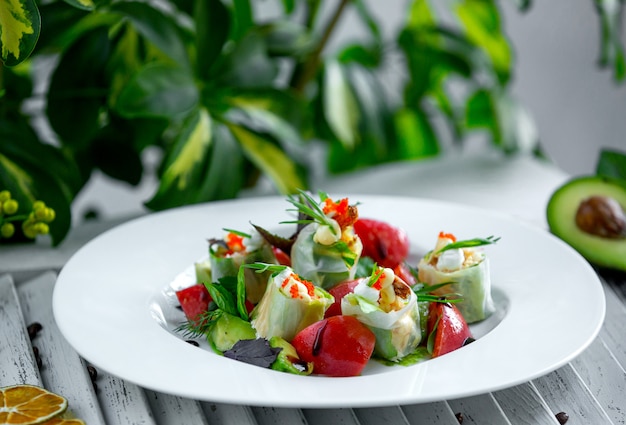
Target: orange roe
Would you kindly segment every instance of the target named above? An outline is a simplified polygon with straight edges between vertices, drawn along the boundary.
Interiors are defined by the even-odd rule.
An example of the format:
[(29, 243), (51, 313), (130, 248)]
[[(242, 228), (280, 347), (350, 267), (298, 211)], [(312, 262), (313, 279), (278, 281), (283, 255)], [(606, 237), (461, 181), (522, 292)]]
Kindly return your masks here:
[(449, 239), (453, 242), (456, 242), (457, 239), (456, 238), (453, 234), (449, 233), (446, 233), (442, 231), (443, 232), (440, 232), (438, 237), (441, 238), (445, 238)]
[[(288, 285), (291, 279), (294, 279), (305, 286), (307, 290), (308, 295), (313, 298), (314, 294), (314, 285), (310, 282), (301, 278), (295, 273), (291, 273), (288, 277), (284, 279), (281, 286), (284, 288)], [(303, 298), (299, 294), (297, 285), (291, 285), (289, 290), (292, 298)]]
[(233, 233), (229, 232), (224, 239), (229, 249), (229, 253), (240, 252), (245, 250), (243, 243), (243, 237)]
[(356, 209), (349, 207), (348, 198), (343, 198), (338, 202), (334, 202), (331, 198), (326, 198), (324, 202), (323, 209), (324, 214), (336, 220), (340, 227), (343, 229), (353, 224), (357, 220)]

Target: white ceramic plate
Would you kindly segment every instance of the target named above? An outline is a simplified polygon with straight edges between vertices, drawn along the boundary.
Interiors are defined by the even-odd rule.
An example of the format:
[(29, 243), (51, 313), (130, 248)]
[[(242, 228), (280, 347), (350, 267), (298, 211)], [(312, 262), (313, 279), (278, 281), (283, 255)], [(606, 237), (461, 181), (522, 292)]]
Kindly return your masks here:
[(79, 354), (95, 366), (124, 379), (153, 390), (206, 401), (281, 407), (352, 407), (393, 405), (450, 399), (483, 393), (516, 385), (545, 374), (570, 361), (588, 346), (600, 330), (605, 312), (605, 301), (601, 284), (593, 269), (572, 249), (545, 231), (503, 215), (454, 204), (410, 198), (349, 195), (351, 203), (359, 201), (359, 216), (382, 219), (405, 229), (409, 235), (412, 253), (415, 258), (432, 247), (439, 231), (453, 232), (461, 239), (493, 235), (502, 237), (498, 244), (484, 248), (490, 259), (493, 290), (497, 311), (491, 319), (471, 327), (478, 341), (451, 353), (411, 366), (387, 366), (371, 361), (362, 376), (345, 378), (291, 375), (238, 362), (186, 343), (170, 330), (180, 313), (170, 303), (172, 286), (180, 284), (190, 266), (207, 252), (207, 238), (223, 236), (223, 227), (248, 231), (251, 222), (269, 229), (291, 229), (290, 225), (278, 223), (293, 218), (286, 210), (292, 206), (283, 198), (272, 197), (220, 202), (176, 209), (154, 214), (129, 222), (100, 235), (77, 252), (60, 272), (53, 295), (54, 316), (62, 333)]

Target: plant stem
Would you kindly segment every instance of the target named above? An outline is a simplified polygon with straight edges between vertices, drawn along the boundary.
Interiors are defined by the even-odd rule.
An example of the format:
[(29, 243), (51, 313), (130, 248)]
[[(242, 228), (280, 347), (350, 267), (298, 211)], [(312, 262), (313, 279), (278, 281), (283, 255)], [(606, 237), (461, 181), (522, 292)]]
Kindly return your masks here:
[(316, 47), (308, 56), (305, 62), (297, 66), (291, 81), (291, 86), (297, 93), (302, 93), (309, 82), (315, 75), (319, 67), (321, 55), (341, 16), (346, 6), (350, 0), (341, 0), (323, 32), (319, 42)]

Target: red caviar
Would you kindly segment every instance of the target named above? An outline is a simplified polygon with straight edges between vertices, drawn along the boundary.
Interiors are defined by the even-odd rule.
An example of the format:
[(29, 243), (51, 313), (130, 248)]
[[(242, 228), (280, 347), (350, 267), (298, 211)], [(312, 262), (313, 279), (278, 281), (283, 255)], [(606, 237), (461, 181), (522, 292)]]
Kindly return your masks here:
[(441, 238), (445, 238), (449, 239), (453, 242), (456, 242), (457, 239), (456, 238), (453, 234), (449, 233), (446, 233), (442, 231), (443, 232), (440, 232), (438, 237)]
[(344, 198), (337, 202), (334, 201), (330, 198), (326, 198), (324, 202), (323, 209), (324, 214), (325, 214), (337, 221), (337, 222), (342, 229), (353, 224), (357, 218), (356, 209), (349, 207), (348, 198)]
[[(281, 286), (284, 288), (288, 285), (291, 279), (293, 279), (302, 284), (306, 287), (308, 295), (313, 298), (315, 288), (313, 284), (310, 282), (301, 278), (296, 273), (291, 273), (288, 277), (284, 279)], [(303, 298), (299, 294), (297, 285), (291, 285), (289, 290), (292, 298)]]
[(234, 233), (229, 232), (224, 239), (229, 249), (229, 253), (245, 251), (245, 247), (243, 243), (243, 237)]

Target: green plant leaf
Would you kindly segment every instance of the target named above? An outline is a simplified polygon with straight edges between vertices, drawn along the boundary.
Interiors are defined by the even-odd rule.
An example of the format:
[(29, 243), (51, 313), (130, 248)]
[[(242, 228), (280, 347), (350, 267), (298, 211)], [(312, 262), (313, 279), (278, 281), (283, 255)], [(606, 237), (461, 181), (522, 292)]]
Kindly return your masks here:
[(365, 1), (361, 0), (354, 0), (354, 5), (356, 9), (358, 15), (368, 29), (371, 37), (376, 44), (382, 44), (382, 35), (378, 23), (368, 8)]
[(94, 1), (92, 0), (64, 0), (64, 2), (68, 4), (77, 8), (90, 11), (94, 9), (95, 9), (96, 5)]
[[(11, 191), (12, 195), (26, 211), (30, 209), (33, 201), (38, 199), (42, 200), (56, 211), (56, 218), (50, 225), (50, 234), (53, 245), (58, 245), (66, 237), (71, 225), (71, 213), (70, 204), (72, 199), (82, 186), (83, 182), (73, 161), (63, 155), (60, 149), (48, 144), (40, 143), (34, 131), (24, 122), (13, 120), (9, 122), (0, 120), (0, 183), (0, 187)], [(46, 167), (41, 167), (42, 161), (45, 161)]]
[(31, 53), (34, 49), (40, 33), (41, 23), (41, 18), (35, 0), (2, 0), (0, 3), (0, 43), (1, 59), (5, 66), (14, 66), (24, 61)]
[(272, 56), (281, 56), (294, 57), (298, 59), (313, 50), (315, 41), (305, 26), (292, 21), (284, 20), (279, 20), (258, 26), (256, 30), (264, 39), (267, 49), (268, 54)]
[(273, 112), (263, 108), (256, 107), (249, 105), (242, 105), (231, 109), (225, 114), (228, 121), (245, 127), (257, 133), (266, 134), (278, 141), (284, 149), (295, 146), (303, 146), (304, 142), (294, 127)]
[(491, 135), (492, 143), (506, 152), (533, 152), (538, 148), (539, 140), (534, 121), (526, 109), (515, 99), (506, 93), (498, 90), (479, 89), (469, 97), (466, 106), (466, 126), (471, 129), (487, 129)]
[(111, 11), (119, 13), (128, 18), (139, 33), (151, 42), (172, 60), (174, 64), (183, 67), (189, 67), (189, 59), (184, 41), (182, 29), (179, 28), (172, 17), (161, 12), (159, 8), (152, 6), (148, 3), (136, 1), (129, 1), (125, 2), (118, 2), (111, 5)]
[(139, 150), (134, 149), (133, 136), (132, 132), (124, 132), (112, 125), (106, 125), (92, 141), (90, 152), (94, 161), (94, 166), (98, 167), (103, 172), (114, 179), (126, 182), (134, 186), (140, 183), (143, 173), (143, 166)]
[(231, 0), (232, 4), (231, 8), (233, 17), (233, 25), (231, 29), (231, 38), (236, 41), (241, 39), (254, 24), (253, 10), (250, 3), (250, 0)]
[(330, 61), (325, 64), (323, 79), (322, 93), (323, 111), (324, 118), (330, 129), (346, 150), (354, 150), (359, 141), (358, 125), (360, 117), (358, 104), (341, 66), (335, 61)]
[(455, 10), (460, 20), (464, 26), (468, 37), (473, 43), (481, 48), (490, 60), (496, 73), (499, 82), (503, 85), (507, 83), (510, 77), (512, 62), (512, 54), (510, 46), (502, 30), (500, 22), (500, 14), (493, 0), (476, 1), (474, 0), (465, 0), (458, 2)]
[(146, 203), (147, 207), (154, 210), (160, 210), (173, 207), (220, 199), (233, 198), (243, 186), (245, 177), (244, 160), (240, 146), (223, 124), (213, 121), (205, 109), (199, 109), (187, 119), (179, 132), (172, 149), (166, 156), (160, 175), (160, 184), (154, 197)]
[(399, 158), (404, 159), (416, 159), (433, 156), (439, 154), (439, 146), (438, 139), (427, 116), (423, 111), (413, 108), (403, 108), (397, 110), (394, 118), (398, 142)]
[(104, 73), (105, 66), (109, 57), (110, 47), (107, 28), (99, 27), (86, 33), (80, 38), (62, 55), (59, 63), (53, 72), (48, 93), (46, 113), (52, 127), (60, 137), (62, 142), (77, 149), (85, 146), (94, 136), (100, 127), (100, 117), (101, 109), (106, 103), (106, 98), (108, 91), (108, 86)]
[(602, 149), (596, 168), (596, 174), (600, 176), (605, 176), (626, 181), (626, 152), (622, 151), (623, 152), (611, 149)]
[(217, 84), (223, 86), (223, 85), (232, 86), (240, 88), (255, 88), (272, 87), (275, 80), (278, 75), (278, 66), (274, 60), (270, 58), (267, 51), (267, 47), (262, 37), (258, 33), (251, 32), (234, 45), (233, 50), (223, 57), (224, 61), (219, 68), (219, 74)]
[(208, 80), (213, 65), (221, 53), (224, 45), (228, 39), (230, 31), (231, 21), (230, 15), (228, 10), (220, 0), (205, 0), (203, 1), (195, 1), (194, 17), (196, 32), (196, 71), (198, 76), (203, 80)]
[(261, 135), (239, 125), (232, 123), (227, 123), (228, 127), (241, 146), (246, 157), (273, 182), (280, 194), (292, 194), (307, 187), (306, 183), (302, 176), (302, 170), (278, 147), (271, 141)]
[(158, 210), (176, 206), (195, 203), (197, 198), (193, 187), (200, 179), (209, 154), (213, 139), (211, 119), (205, 109), (199, 109), (186, 120), (175, 141), (173, 148), (168, 154), (164, 162), (163, 170), (160, 177), (160, 184), (156, 195), (146, 204), (149, 208)]
[(282, 2), (285, 13), (290, 14), (295, 10), (295, 0), (282, 0)]
[(622, 81), (626, 74), (626, 62), (624, 52), (624, 46), (621, 40), (621, 35), (623, 11), (623, 2), (614, 0), (595, 0), (596, 9), (600, 17), (601, 27), (601, 47), (599, 61), (601, 67), (613, 67), (613, 73), (616, 81)]
[(160, 64), (150, 64), (137, 73), (134, 77), (120, 92), (115, 106), (116, 111), (121, 115), (128, 118), (143, 117), (160, 117), (173, 118), (186, 115), (198, 105), (199, 97), (198, 89), (192, 76), (186, 69)]

